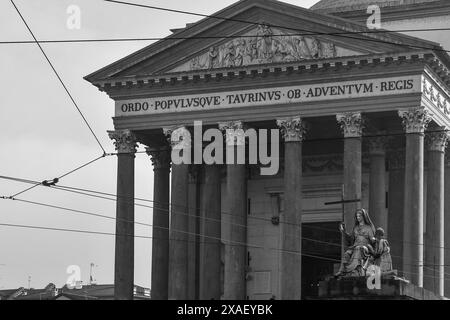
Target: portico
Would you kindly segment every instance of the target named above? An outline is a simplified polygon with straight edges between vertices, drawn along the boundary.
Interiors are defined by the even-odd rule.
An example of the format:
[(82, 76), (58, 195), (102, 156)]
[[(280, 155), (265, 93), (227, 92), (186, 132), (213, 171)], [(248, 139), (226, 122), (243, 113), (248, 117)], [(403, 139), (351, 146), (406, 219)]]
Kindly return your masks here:
[[(118, 153), (118, 196), (117, 216), (133, 220), (134, 176), (133, 162), (136, 142), (146, 145), (154, 167), (152, 286), (152, 299), (299, 299), (311, 293), (310, 286), (338, 266), (341, 252), (337, 223), (344, 221), (349, 230), (353, 227), (355, 208), (367, 208), (376, 226), (384, 229), (391, 244), (395, 267), (399, 273), (416, 285), (443, 295), (444, 267), (444, 236), (445, 231), (444, 157), (450, 118), (448, 57), (434, 51), (410, 47), (435, 47), (433, 43), (392, 33), (379, 35), (363, 34), (351, 39), (328, 36), (293, 36), (289, 30), (277, 27), (282, 25), (334, 32), (348, 28), (363, 31), (363, 27), (279, 2), (250, 0), (240, 2), (225, 9), (222, 14), (230, 18), (240, 15), (254, 24), (244, 26), (228, 21), (206, 19), (176, 33), (176, 39), (156, 43), (86, 78), (115, 101), (114, 131), (109, 134), (115, 140)], [(132, 294), (133, 270), (133, 229), (118, 220), (116, 230), (126, 230), (126, 237), (117, 236), (115, 270), (117, 286), (116, 298), (130, 298)], [(249, 163), (251, 148), (261, 149), (261, 141), (267, 141), (267, 151), (275, 147), (279, 155), (279, 171), (274, 175), (264, 175), (260, 169), (266, 165)], [(223, 161), (194, 163), (196, 148), (204, 151), (218, 139), (223, 139)], [(208, 142), (196, 140), (195, 121), (202, 121), (202, 135), (209, 129), (220, 128), (221, 134)], [(256, 130), (259, 143), (255, 147), (246, 136), (230, 136), (228, 129), (251, 129)], [(343, 217), (340, 205), (325, 207), (324, 202), (340, 200), (343, 185), (345, 199), (362, 199), (359, 203), (345, 204)], [(262, 130), (279, 130), (279, 139), (261, 139)], [(225, 161), (232, 149), (236, 161), (240, 150), (245, 150), (244, 163)], [(176, 152), (188, 162), (174, 164), (170, 152)], [(224, 35), (223, 39), (193, 39), (205, 35)], [(323, 271), (312, 274), (315, 262)], [(384, 40), (375, 44), (373, 39)]]

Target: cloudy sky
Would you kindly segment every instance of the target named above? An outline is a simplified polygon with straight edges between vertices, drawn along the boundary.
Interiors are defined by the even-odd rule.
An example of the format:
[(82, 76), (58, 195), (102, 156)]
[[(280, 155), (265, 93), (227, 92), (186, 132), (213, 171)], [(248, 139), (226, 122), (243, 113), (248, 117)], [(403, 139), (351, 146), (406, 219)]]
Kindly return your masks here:
[[(39, 50), (35, 44), (0, 44), (0, 175), (40, 181), (54, 178), (101, 155), (101, 150), (85, 125)], [(0, 289), (28, 286), (28, 277), (31, 276), (31, 287), (40, 288), (53, 281), (58, 287), (64, 284), (68, 276), (66, 270), (69, 265), (80, 265), (82, 281), (88, 282), (90, 262), (95, 263), (94, 276), (99, 283), (113, 283), (114, 241), (113, 236), (0, 226)], [(168, 29), (182, 27), (187, 23), (198, 21), (199, 17), (108, 3), (100, 0), (14, 0), (38, 40), (165, 37), (171, 33)], [(43, 47), (108, 153), (114, 151), (112, 143), (105, 131), (112, 129), (113, 103), (107, 96), (82, 79), (84, 76), (151, 43), (150, 41), (134, 42), (42, 44)], [(47, 208), (9, 200), (0, 200), (0, 224), (24, 225), (114, 233), (115, 225), (113, 220), (70, 213), (62, 210)], [(38, 187), (17, 197), (21, 199), (71, 208), (115, 217), (115, 202)], [(116, 157), (107, 157), (63, 179), (59, 184), (116, 193)], [(1, 0), (0, 5), (0, 41), (33, 40), (9, 0)], [(137, 3), (211, 14), (231, 4), (236, 0), (197, 0), (193, 1), (171, 0), (132, 0)], [(151, 239), (136, 238), (135, 284), (150, 287)], [(153, 176), (151, 162), (145, 154), (136, 156), (136, 197), (152, 199)], [(67, 7), (77, 5), (81, 10), (81, 29), (67, 29)], [(0, 179), (0, 196), (11, 196), (30, 185)], [(136, 221), (152, 224), (151, 209), (136, 207)], [(136, 235), (151, 237), (151, 227), (136, 225)], [(316, 0), (291, 0), (286, 2), (309, 8)]]

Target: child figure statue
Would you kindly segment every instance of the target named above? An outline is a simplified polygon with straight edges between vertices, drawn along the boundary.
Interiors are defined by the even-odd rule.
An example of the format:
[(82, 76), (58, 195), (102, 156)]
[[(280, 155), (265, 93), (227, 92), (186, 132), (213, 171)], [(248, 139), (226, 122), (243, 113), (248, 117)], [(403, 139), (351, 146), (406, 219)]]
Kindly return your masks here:
[(375, 245), (373, 255), (373, 264), (374, 264), (380, 267), (382, 273), (384, 273), (392, 271), (392, 261), (390, 253), (390, 249), (388, 241), (384, 237), (384, 230), (381, 228), (377, 228), (375, 232)]

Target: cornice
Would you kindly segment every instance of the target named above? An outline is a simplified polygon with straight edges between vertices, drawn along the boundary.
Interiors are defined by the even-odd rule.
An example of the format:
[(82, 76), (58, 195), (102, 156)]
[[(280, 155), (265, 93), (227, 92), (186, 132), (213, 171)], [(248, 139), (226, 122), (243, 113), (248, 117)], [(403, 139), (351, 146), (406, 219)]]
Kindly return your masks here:
[(107, 92), (116, 87), (122, 87), (131, 88), (140, 86), (182, 83), (206, 80), (217, 80), (237, 77), (256, 76), (266, 76), (269, 74), (276, 74), (313, 70), (318, 71), (333, 68), (345, 67), (350, 68), (355, 66), (360, 67), (370, 66), (371, 67), (382, 64), (409, 62), (420, 61), (424, 62), (431, 61), (439, 61), (442, 71), (439, 75), (445, 83), (450, 81), (450, 72), (433, 52), (428, 51), (416, 51), (356, 56), (335, 58), (331, 59), (311, 60), (300, 62), (282, 63), (255, 65), (236, 68), (227, 68), (162, 74), (158, 75), (147, 75), (109, 79), (105, 79), (94, 83), (101, 91)]

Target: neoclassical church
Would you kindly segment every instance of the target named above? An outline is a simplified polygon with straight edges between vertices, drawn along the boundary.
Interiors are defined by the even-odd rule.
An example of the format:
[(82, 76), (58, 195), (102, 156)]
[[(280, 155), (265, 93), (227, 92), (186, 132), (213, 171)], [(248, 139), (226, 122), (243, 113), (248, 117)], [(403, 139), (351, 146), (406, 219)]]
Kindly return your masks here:
[[(151, 279), (151, 299), (285, 299), (332, 298), (345, 293), (337, 281), (325, 282), (339, 269), (342, 253), (342, 238), (339, 226), (343, 221), (350, 232), (355, 224), (355, 210), (365, 208), (375, 226), (384, 229), (397, 277), (382, 281), (382, 290), (351, 292), (357, 298), (372, 297), (424, 299), (450, 296), (450, 220), (450, 163), (445, 155), (450, 124), (449, 57), (438, 31), (412, 35), (404, 30), (441, 27), (450, 18), (450, 2), (435, 0), (323, 0), (308, 9), (273, 0), (241, 0), (184, 28), (173, 30), (171, 35), (85, 77), (90, 82), (111, 98), (115, 105), (114, 126), (109, 133), (118, 155), (115, 266), (115, 299), (132, 299), (134, 274), (134, 175), (134, 160), (137, 143), (145, 145), (154, 167), (153, 224)], [(200, 136), (209, 129), (219, 129), (225, 150), (247, 149), (245, 162), (172, 162), (181, 129), (192, 133), (200, 120), (203, 126)], [(258, 133), (278, 129), (279, 139), (268, 139), (268, 150), (277, 150), (279, 167), (275, 175), (262, 174), (265, 163), (249, 161), (252, 142), (230, 136), (230, 132), (250, 129)], [(381, 11), (381, 26), (392, 31), (369, 29), (367, 7), (377, 3)], [(182, 142), (190, 148), (208, 149), (208, 142), (199, 142), (193, 137)]]

